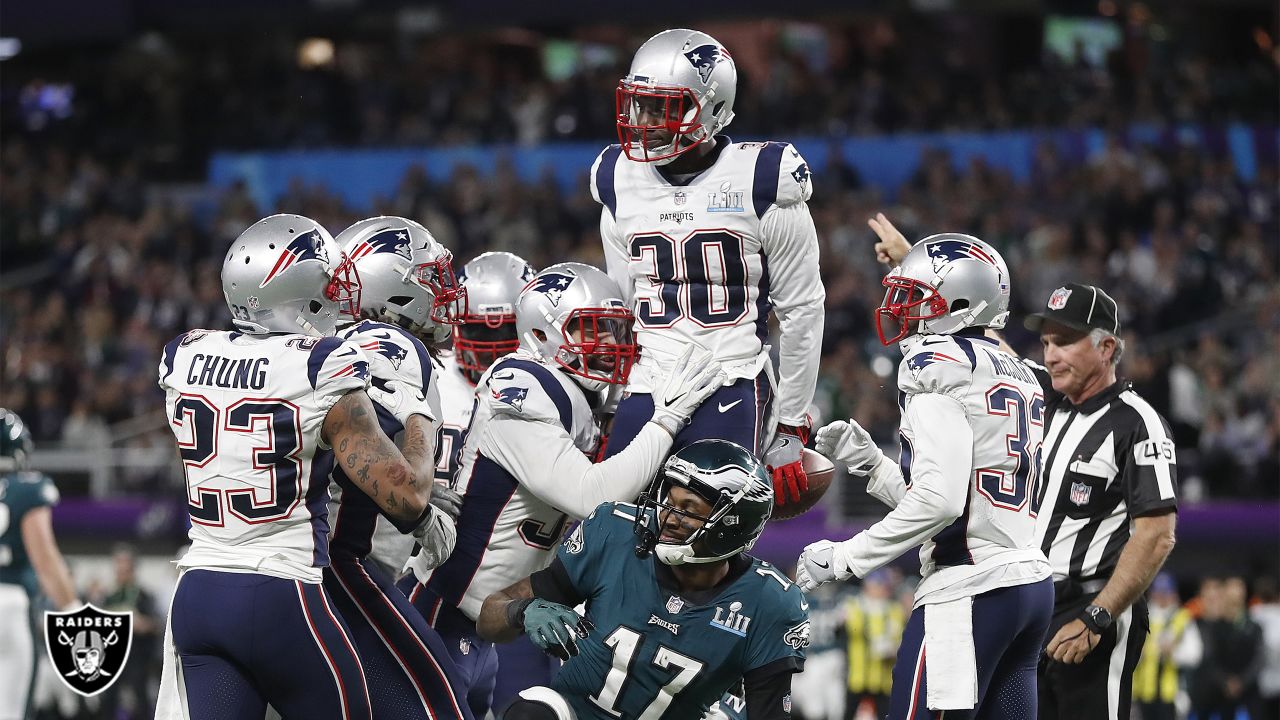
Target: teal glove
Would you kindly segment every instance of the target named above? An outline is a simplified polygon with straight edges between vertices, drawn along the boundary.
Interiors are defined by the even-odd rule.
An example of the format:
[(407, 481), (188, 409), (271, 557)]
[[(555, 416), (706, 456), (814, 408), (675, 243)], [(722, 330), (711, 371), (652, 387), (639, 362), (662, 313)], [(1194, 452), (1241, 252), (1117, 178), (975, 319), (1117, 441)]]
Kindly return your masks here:
[(577, 641), (578, 637), (586, 637), (592, 626), (586, 619), (578, 615), (571, 607), (540, 599), (533, 599), (525, 608), (522, 614), (523, 627), (530, 640), (545, 652), (564, 660), (577, 655), (579, 651)]

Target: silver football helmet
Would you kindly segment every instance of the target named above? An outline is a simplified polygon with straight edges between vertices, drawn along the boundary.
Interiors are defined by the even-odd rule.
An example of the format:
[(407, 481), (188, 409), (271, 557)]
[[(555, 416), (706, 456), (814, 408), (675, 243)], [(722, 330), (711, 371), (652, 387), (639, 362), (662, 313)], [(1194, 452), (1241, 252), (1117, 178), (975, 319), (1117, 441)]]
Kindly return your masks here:
[(434, 345), (445, 341), (466, 312), (466, 291), (459, 285), (452, 268), (452, 254), (437, 241), (425, 227), (415, 221), (393, 216), (380, 216), (359, 221), (340, 233), (336, 240), (354, 264), (361, 278), (363, 316), (398, 324)]
[(458, 274), (458, 279), (467, 292), (467, 311), (460, 323), (453, 328), (453, 344), (456, 360), (463, 373), (473, 384), (477, 383), (488, 367), (500, 357), (516, 350), (520, 345), (516, 327), (515, 305), (520, 292), (537, 273), (523, 258), (508, 252), (485, 252), (467, 263)]
[(883, 344), (890, 345), (914, 334), (951, 334), (969, 327), (1003, 328), (1007, 320), (1010, 295), (1009, 273), (1005, 261), (994, 247), (975, 237), (956, 233), (945, 233), (926, 237), (913, 246), (900, 264), (883, 279), (882, 284), (888, 289), (882, 304), (876, 313), (877, 330)]
[(225, 256), (222, 272), (223, 292), (237, 330), (247, 334), (263, 334), (275, 332), (331, 335), (341, 320), (358, 319), (360, 308), (360, 285), (358, 275), (328, 231), (313, 219), (291, 214), (276, 214), (263, 219), (246, 229), (233, 243)]
[(582, 263), (567, 262), (554, 265), (538, 273), (522, 290), (516, 302), (516, 325), (521, 346), (548, 361), (553, 361), (571, 373), (583, 388), (600, 391), (611, 385), (625, 385), (638, 352), (631, 330), (634, 317), (623, 300), (619, 287), (608, 275), (596, 268)]
[(673, 29), (654, 35), (637, 50), (627, 75), (620, 81), (616, 91), (617, 131), (623, 151), (630, 160), (665, 164), (721, 131), (732, 121), (737, 79), (736, 67), (727, 50), (709, 34), (687, 29)]

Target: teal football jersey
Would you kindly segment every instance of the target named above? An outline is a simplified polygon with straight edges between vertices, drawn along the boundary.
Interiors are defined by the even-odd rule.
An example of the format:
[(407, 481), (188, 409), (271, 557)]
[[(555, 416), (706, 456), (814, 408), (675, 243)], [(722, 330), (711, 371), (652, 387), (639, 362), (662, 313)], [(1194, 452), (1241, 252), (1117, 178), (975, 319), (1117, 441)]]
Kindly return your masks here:
[(638, 509), (635, 505), (607, 503), (601, 506), (562, 543), (557, 554), (575, 587), (586, 600), (587, 616), (596, 627), (579, 645), (580, 653), (565, 664), (552, 685), (573, 707), (579, 719), (648, 720), (698, 718), (747, 672), (790, 658), (802, 669), (809, 630), (806, 601), (800, 590), (782, 572), (767, 563), (750, 557), (750, 567), (704, 604), (696, 605), (660, 587), (656, 576), (656, 559), (636, 557), (633, 524)]
[(17, 584), (23, 586), (32, 597), (39, 593), (37, 579), (22, 538), (21, 523), (27, 513), (36, 508), (55, 505), (59, 499), (59, 494), (53, 482), (48, 476), (33, 472), (16, 472), (0, 476), (0, 583)]

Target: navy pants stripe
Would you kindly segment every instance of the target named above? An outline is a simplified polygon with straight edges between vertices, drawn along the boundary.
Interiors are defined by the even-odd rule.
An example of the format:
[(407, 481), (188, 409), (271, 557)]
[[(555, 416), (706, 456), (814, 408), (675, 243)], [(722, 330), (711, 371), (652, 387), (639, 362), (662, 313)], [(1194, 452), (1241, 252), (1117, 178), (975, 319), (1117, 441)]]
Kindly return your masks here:
[[(766, 450), (760, 446), (765, 437), (764, 425), (767, 421), (772, 401), (772, 391), (766, 374), (762, 371), (755, 379), (740, 379), (729, 385), (718, 389), (694, 412), (689, 423), (676, 437), (672, 447), (672, 453), (702, 439), (720, 439), (733, 441), (759, 456)], [(611, 457), (625, 449), (652, 417), (654, 408), (652, 396), (646, 393), (634, 393), (626, 396), (620, 403), (610, 431), (605, 457)]]
[(522, 634), (512, 642), (496, 645), (498, 671), (493, 692), (492, 707), (496, 715), (501, 716), (502, 712), (515, 698), (521, 691), (536, 686), (550, 686), (552, 679), (562, 665), (561, 661), (549, 655), (537, 647), (527, 636)]
[(335, 557), (332, 566), (325, 569), (325, 584), (351, 630), (368, 676), (375, 679), (377, 690), (372, 699), (375, 716), (415, 719), (442, 718), (470, 719), (458, 689), (462, 687), (455, 667), (439, 637), (382, 572), (368, 560)]
[(904, 631), (894, 668), (889, 718), (896, 720), (1036, 720), (1038, 702), (1036, 672), (1041, 647), (1052, 616), (1053, 592), (1051, 580), (1046, 579), (1035, 583), (996, 589), (981, 594), (973, 598), (972, 622), (977, 664), (978, 699), (973, 710), (930, 711), (927, 705), (927, 668), (930, 661), (946, 662), (946, 658), (930, 658), (924, 639), (924, 606), (913, 611)]
[(191, 570), (183, 574), (175, 591), (172, 618), (173, 639), (181, 660), (189, 713), (192, 720), (261, 720), (268, 702), (286, 718), (315, 718), (325, 720), (369, 720), (372, 716), (364, 671), (347, 629), (334, 610), (323, 586), (257, 574)]
[(494, 689), (499, 668), (497, 655), (494, 644), (480, 638), (476, 632), (474, 623), (459, 610), (419, 583), (411, 574), (399, 582), (398, 587), (438, 634), (455, 665), (472, 715), (478, 719), (487, 715), (493, 703)]

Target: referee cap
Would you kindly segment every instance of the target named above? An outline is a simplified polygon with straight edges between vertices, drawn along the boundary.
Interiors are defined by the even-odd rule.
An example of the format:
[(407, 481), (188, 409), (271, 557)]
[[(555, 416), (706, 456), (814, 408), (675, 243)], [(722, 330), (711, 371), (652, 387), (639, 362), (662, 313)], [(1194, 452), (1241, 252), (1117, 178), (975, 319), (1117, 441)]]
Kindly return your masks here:
[(1024, 321), (1024, 326), (1029, 330), (1038, 332), (1045, 322), (1049, 321), (1084, 332), (1094, 329), (1100, 329), (1118, 335), (1120, 330), (1116, 301), (1097, 286), (1069, 283), (1058, 288), (1052, 292), (1042, 312), (1029, 315)]

